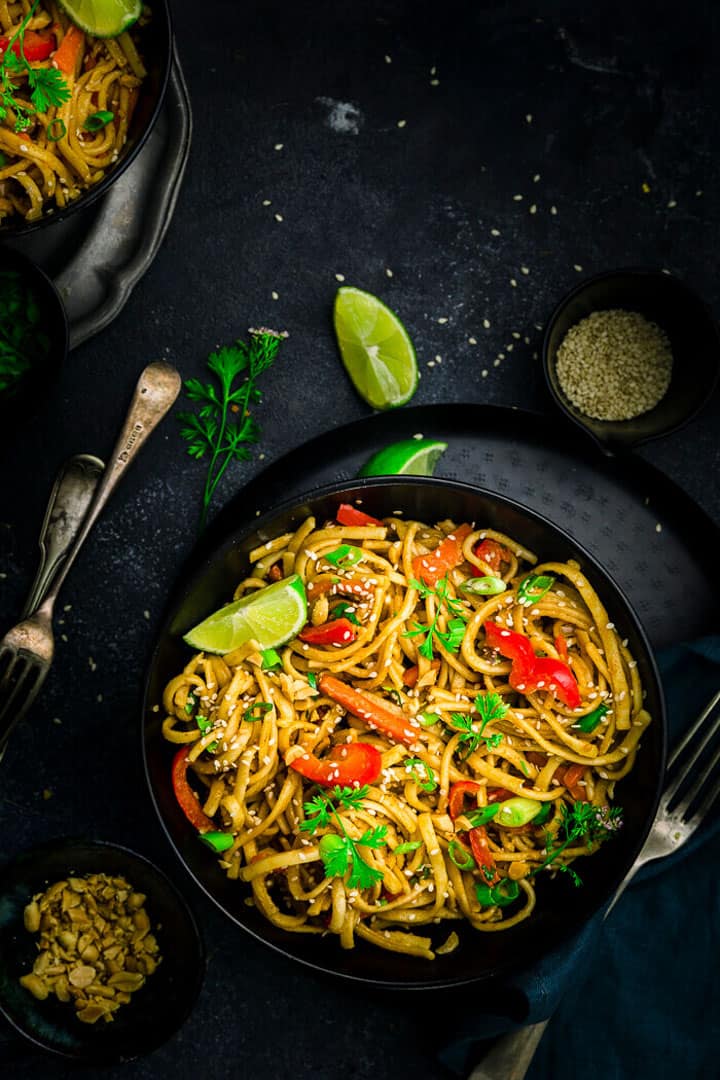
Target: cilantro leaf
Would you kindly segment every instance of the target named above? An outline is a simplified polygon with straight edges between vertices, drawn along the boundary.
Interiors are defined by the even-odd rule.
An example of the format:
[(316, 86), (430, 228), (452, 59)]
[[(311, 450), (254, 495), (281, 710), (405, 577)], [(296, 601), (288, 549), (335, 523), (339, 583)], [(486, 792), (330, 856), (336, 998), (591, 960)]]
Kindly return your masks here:
[(304, 804), (306, 819), (300, 823), (300, 830), (314, 833), (320, 828), (326, 828), (335, 822), (341, 833), (325, 833), (320, 842), (320, 854), (327, 877), (344, 876), (350, 866), (349, 886), (355, 888), (369, 888), (382, 878), (382, 874), (363, 860), (358, 850), (359, 846), (378, 848), (386, 845), (387, 825), (367, 829), (357, 842), (347, 832), (337, 810), (338, 805), (351, 810), (359, 810), (369, 789), (366, 785), (358, 789), (337, 786), (328, 794), (322, 792)]
[(50, 107), (59, 108), (70, 100), (71, 92), (61, 72), (55, 68), (29, 68), (27, 72), (28, 85), (31, 90), (31, 101), (38, 112), (46, 112)]
[(483, 722), (483, 726), (489, 722), (502, 719), (506, 715), (509, 710), (509, 706), (503, 701), (499, 694), (493, 692), (488, 693), (482, 693), (477, 695), (474, 702), (475, 707)]
[(386, 845), (387, 826), (384, 825), (373, 828), (367, 830), (356, 843), (360, 846), (374, 848), (378, 848)]
[(361, 858), (354, 847), (351, 849), (351, 858), (352, 868), (348, 880), (348, 884), (350, 888), (366, 889), (371, 887), (381, 880), (383, 876), (382, 872), (372, 867)]
[[(201, 406), (196, 413), (180, 413), (181, 436), (187, 443), (187, 453), (197, 461), (206, 456), (209, 460), (202, 500), (200, 528), (205, 526), (211, 502), (218, 484), (232, 461), (243, 462), (251, 457), (249, 445), (258, 442), (261, 432), (256, 420), (250, 415), (249, 406), (262, 400), (256, 383), (257, 377), (271, 365), (286, 334), (278, 334), (274, 330), (250, 330), (249, 342), (238, 341), (212, 352), (207, 359), (207, 368), (217, 379), (219, 386), (193, 378), (185, 380), (184, 387), (187, 398)], [(239, 386), (234, 385), (238, 376), (245, 376)]]
[[(404, 637), (414, 637), (421, 633), (427, 634), (425, 640), (418, 648), (419, 654), (429, 660), (433, 659), (434, 640), (439, 641), (448, 652), (457, 652), (463, 640), (467, 619), (467, 615), (462, 602), (448, 595), (449, 583), (446, 575), (432, 588), (415, 578), (408, 579), (411, 587), (417, 590), (423, 598), (434, 596), (437, 602), (434, 618), (429, 626), (414, 622), (414, 629), (404, 632)], [(446, 631), (438, 631), (437, 624), (443, 611), (453, 616), (448, 622)]]

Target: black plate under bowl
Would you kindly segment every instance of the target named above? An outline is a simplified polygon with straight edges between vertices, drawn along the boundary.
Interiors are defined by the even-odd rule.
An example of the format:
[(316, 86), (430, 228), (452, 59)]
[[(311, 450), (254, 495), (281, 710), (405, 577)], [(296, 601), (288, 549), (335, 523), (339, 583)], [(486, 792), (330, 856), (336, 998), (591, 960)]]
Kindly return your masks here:
[(129, 125), (126, 143), (120, 152), (117, 161), (108, 169), (104, 178), (62, 209), (52, 207), (53, 212), (31, 222), (15, 217), (0, 225), (0, 240), (23, 236), (51, 226), (88, 207), (105, 194), (110, 187), (134, 160), (150, 134), (159, 114), (167, 87), (173, 55), (171, 19), (168, 0), (152, 0), (150, 5), (151, 17), (147, 24), (137, 29), (138, 47), (148, 73), (140, 88), (140, 94)]
[[(146, 678), (143, 724), (143, 749), (147, 778), (158, 815), (176, 852), (197, 883), (227, 916), (252, 935), (287, 956), (325, 973), (390, 988), (433, 988), (490, 980), (522, 967), (558, 945), (603, 905), (614, 891), (637, 856), (655, 814), (664, 769), (666, 737), (664, 703), (655, 661), (643, 628), (618, 586), (587, 551), (550, 521), (511, 500), (461, 483), (429, 478), (382, 478), (331, 485), (294, 500), (233, 531), (210, 552), (201, 547), (185, 568), (171, 596)], [(451, 928), (459, 931), (460, 948), (431, 962), (381, 950), (360, 941), (354, 950), (342, 951), (336, 938), (293, 934), (276, 928), (244, 902), (251, 890), (241, 883), (230, 882), (183, 815), (173, 795), (170, 774), (173, 747), (161, 738), (162, 711), (157, 709), (165, 684), (184, 667), (191, 655), (181, 635), (231, 598), (236, 582), (246, 575), (249, 550), (285, 531), (292, 530), (311, 514), (320, 520), (333, 518), (339, 503), (358, 499), (371, 514), (382, 517), (402, 509), (406, 518), (435, 522), (447, 518), (479, 522), (511, 535), (545, 559), (578, 560), (636, 658), (652, 721), (631, 776), (617, 785), (617, 800), (624, 810), (624, 829), (581, 867), (585, 887), (575, 888), (566, 874), (539, 883), (537, 908), (532, 917), (507, 932), (483, 934), (460, 922), (438, 926), (433, 935), (439, 945)]]
[[(189, 1015), (201, 987), (205, 969), (204, 947), (194, 917), (180, 893), (160, 870), (143, 857), (121, 846), (82, 838), (62, 838), (25, 852), (0, 869), (0, 1011), (18, 1032), (40, 1048), (87, 1066), (127, 1062), (156, 1049), (178, 1030)], [(73, 1006), (52, 996), (43, 1001), (36, 1000), (17, 980), (30, 971), (37, 952), (37, 936), (24, 930), (23, 910), (33, 896), (67, 875), (83, 876), (92, 872), (123, 876), (138, 891), (147, 895), (146, 908), (163, 958), (157, 968), (127, 1005), (120, 1007), (111, 1023), (100, 1021), (92, 1025), (77, 1020)]]

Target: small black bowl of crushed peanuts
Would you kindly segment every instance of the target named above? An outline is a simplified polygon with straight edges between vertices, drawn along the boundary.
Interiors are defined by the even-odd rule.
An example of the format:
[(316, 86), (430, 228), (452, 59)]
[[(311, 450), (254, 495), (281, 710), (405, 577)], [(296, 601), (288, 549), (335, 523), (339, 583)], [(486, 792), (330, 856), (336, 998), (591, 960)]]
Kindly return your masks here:
[(170, 880), (145, 858), (125, 848), (96, 840), (60, 839), (23, 853), (0, 869), (0, 1011), (21, 1035), (43, 1049), (84, 1064), (105, 1065), (127, 1062), (154, 1050), (176, 1032), (190, 1013), (200, 989), (205, 969), (204, 951), (197, 925), (187, 904)]
[(720, 333), (714, 318), (699, 296), (679, 279), (662, 270), (626, 269), (603, 273), (581, 283), (562, 299), (548, 321), (543, 340), (543, 365), (549, 392), (567, 416), (592, 436), (606, 454), (614, 454), (676, 430), (693, 418), (710, 396), (720, 376)]

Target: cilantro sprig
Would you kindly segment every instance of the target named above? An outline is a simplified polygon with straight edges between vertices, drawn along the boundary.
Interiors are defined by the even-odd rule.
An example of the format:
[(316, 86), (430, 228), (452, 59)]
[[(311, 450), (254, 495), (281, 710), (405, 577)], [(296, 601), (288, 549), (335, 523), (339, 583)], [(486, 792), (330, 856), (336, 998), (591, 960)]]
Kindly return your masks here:
[[(185, 380), (185, 393), (190, 400), (201, 405), (197, 413), (183, 412), (178, 417), (182, 425), (181, 434), (188, 444), (187, 453), (195, 459), (209, 458), (206, 481), (203, 493), (200, 529), (205, 527), (211, 501), (221, 479), (231, 462), (248, 460), (251, 455), (248, 445), (259, 441), (260, 427), (250, 413), (250, 406), (261, 401), (262, 395), (256, 384), (260, 375), (272, 365), (285, 334), (265, 329), (251, 330), (248, 344), (239, 340), (210, 354), (207, 363), (208, 370), (216, 376), (218, 385), (195, 378)], [(234, 385), (238, 376), (245, 376), (239, 385)]]
[(386, 845), (387, 825), (367, 829), (357, 841), (347, 833), (338, 811), (339, 808), (357, 811), (361, 809), (363, 800), (367, 795), (369, 789), (367, 785), (359, 788), (335, 786), (329, 793), (321, 792), (304, 804), (305, 820), (300, 823), (300, 829), (314, 835), (319, 829), (328, 827), (334, 824), (340, 829), (340, 833), (327, 833), (321, 839), (319, 847), (326, 875), (330, 877), (344, 877), (349, 868), (348, 886), (352, 888), (369, 889), (383, 878), (382, 872), (367, 864), (358, 851), (358, 847), (380, 848)]
[(598, 807), (586, 802), (575, 802), (571, 808), (564, 804), (561, 809), (561, 820), (557, 835), (561, 841), (554, 847), (549, 849), (545, 861), (532, 873), (537, 874), (548, 868), (569, 874), (576, 887), (582, 885), (582, 879), (572, 867), (558, 860), (566, 849), (584, 838), (589, 848), (608, 840), (622, 825), (622, 809), (618, 807)]
[[(418, 591), (422, 598), (433, 597), (438, 601), (432, 622), (428, 625), (415, 622), (412, 630), (405, 632), (404, 637), (414, 637), (422, 634), (426, 635), (424, 642), (418, 648), (418, 652), (429, 660), (433, 660), (434, 640), (441, 642), (447, 651), (454, 653), (458, 651), (463, 641), (468, 615), (462, 603), (448, 593), (449, 584), (446, 574), (433, 588), (414, 578), (410, 578), (410, 586)], [(439, 631), (437, 624), (443, 611), (452, 617), (447, 620), (447, 631)]]
[[(70, 97), (70, 90), (61, 72), (55, 68), (33, 68), (25, 56), (24, 45), (25, 31), (40, 1), (34, 0), (24, 19), (8, 43), (0, 64), (0, 122), (5, 120), (10, 110), (15, 113), (14, 131), (19, 132), (27, 130), (31, 125), (37, 113), (44, 113), (51, 107), (61, 107)], [(17, 88), (15, 80), (22, 77), (26, 79), (33, 108), (28, 108), (27, 104), (16, 97)]]
[(495, 749), (499, 746), (503, 739), (502, 733), (498, 732), (491, 735), (485, 735), (484, 731), (488, 723), (502, 719), (508, 711), (508, 707), (496, 692), (478, 694), (475, 699), (474, 706), (480, 718), (480, 723), (473, 719), (472, 715), (457, 713), (451, 713), (452, 727), (453, 731), (460, 733), (459, 743), (461, 747), (461, 760), (467, 759), (483, 743), (488, 751)]

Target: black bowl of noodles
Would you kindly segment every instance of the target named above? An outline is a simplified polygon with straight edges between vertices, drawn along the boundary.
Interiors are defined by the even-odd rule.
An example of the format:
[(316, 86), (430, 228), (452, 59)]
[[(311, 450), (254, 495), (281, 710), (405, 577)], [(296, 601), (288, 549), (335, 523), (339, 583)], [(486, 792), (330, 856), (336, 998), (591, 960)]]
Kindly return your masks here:
[[(572, 935), (609, 899), (636, 858), (655, 815), (664, 771), (666, 740), (664, 702), (656, 664), (643, 627), (618, 586), (592, 556), (552, 522), (510, 499), (464, 484), (433, 478), (387, 478), (333, 484), (294, 500), (199, 547), (183, 571), (169, 600), (146, 677), (143, 722), (143, 749), (147, 779), (159, 818), (175, 851), (196, 882), (232, 921), (273, 949), (317, 971), (384, 988), (439, 988), (494, 980), (535, 961)], [(354, 947), (342, 948), (336, 932), (296, 933), (268, 921), (254, 904), (248, 883), (229, 879), (216, 854), (199, 841), (197, 820), (193, 826), (178, 803), (171, 777), (173, 759), (186, 753), (163, 736), (163, 692), (169, 681), (180, 674), (193, 656), (182, 635), (232, 599), (235, 586), (247, 576), (250, 552), (286, 533), (292, 533), (311, 515), (320, 523), (333, 520), (341, 503), (356, 506), (376, 518), (401, 517), (409, 521), (475, 523), (473, 527), (497, 531), (538, 555), (539, 563), (576, 561), (604, 606), (612, 631), (633, 656), (644, 693), (634, 698), (633, 724), (643, 707), (653, 719), (641, 733), (641, 744), (630, 773), (618, 780), (612, 803), (622, 807), (623, 825), (588, 858), (576, 859), (572, 867), (581, 870), (583, 886), (574, 886), (571, 873), (541, 874), (535, 883), (536, 906), (529, 916), (500, 932), (480, 932), (464, 918), (404, 927), (429, 939), (433, 958), (388, 950), (355, 932)], [(286, 906), (289, 876), (284, 884), (276, 880), (270, 891), (281, 912), (295, 913), (298, 906)], [(451, 952), (437, 951), (454, 931), (458, 940)], [(422, 892), (423, 865), (408, 880)], [(251, 856), (268, 857), (250, 847), (244, 865), (252, 877)], [(307, 799), (319, 789), (304, 781), (303, 796)], [(524, 762), (531, 776), (538, 776), (541, 766), (529, 766)], [(377, 901), (392, 904), (395, 897), (386, 894)], [(367, 739), (374, 735), (356, 720)], [(181, 719), (167, 722), (183, 728), (182, 708)], [(447, 820), (439, 819), (437, 829), (447, 828)], [(428, 863), (436, 852), (427, 847)], [(296, 558), (302, 563), (302, 544)], [(453, 852), (466, 857), (459, 846)]]
[[(134, 47), (144, 69), (139, 86), (130, 92), (135, 96), (122, 145), (114, 145), (108, 161), (98, 167), (88, 158), (88, 172), (102, 172), (98, 181), (80, 180), (80, 193), (62, 205), (42, 191), (43, 179), (40, 174), (34, 177), (31, 161), (16, 180), (8, 178), (22, 155), (22, 146), (12, 132), (3, 139), (3, 127), (0, 122), (0, 150), (3, 154), (0, 170), (0, 240), (8, 240), (34, 233), (89, 207), (104, 195), (133, 162), (150, 136), (163, 104), (173, 57), (172, 25), (168, 0), (151, 0), (140, 19), (127, 32), (132, 44), (127, 48), (122, 70), (132, 76), (132, 65), (137, 61), (127, 59)], [(72, 161), (60, 155), (58, 169), (48, 168), (47, 175), (54, 175), (56, 191), (69, 179), (77, 181), (79, 174), (72, 166)], [(40, 213), (36, 214), (28, 193), (33, 191), (29, 181), (34, 181), (40, 196)], [(85, 136), (84, 121), (80, 132), (83, 138), (102, 137), (104, 129), (96, 127)], [(43, 146), (56, 158), (62, 137)], [(101, 39), (85, 38), (85, 48), (106, 47)], [(123, 42), (126, 34), (109, 40), (107, 48)], [(12, 197), (20, 201), (21, 209), (11, 208), (7, 204)], [(96, 110), (89, 122), (102, 123), (92, 119), (112, 110)], [(58, 121), (51, 131), (53, 137), (63, 130)], [(28, 138), (21, 136), (26, 147), (33, 135), (31, 128)], [(112, 118), (113, 131), (122, 126)], [(81, 67), (80, 75), (91, 74)], [(29, 219), (26, 214), (29, 207), (33, 210)], [(39, 195), (32, 193), (37, 204)], [(42, 2), (36, 13), (42, 13)], [(7, 139), (16, 139), (12, 146)]]

